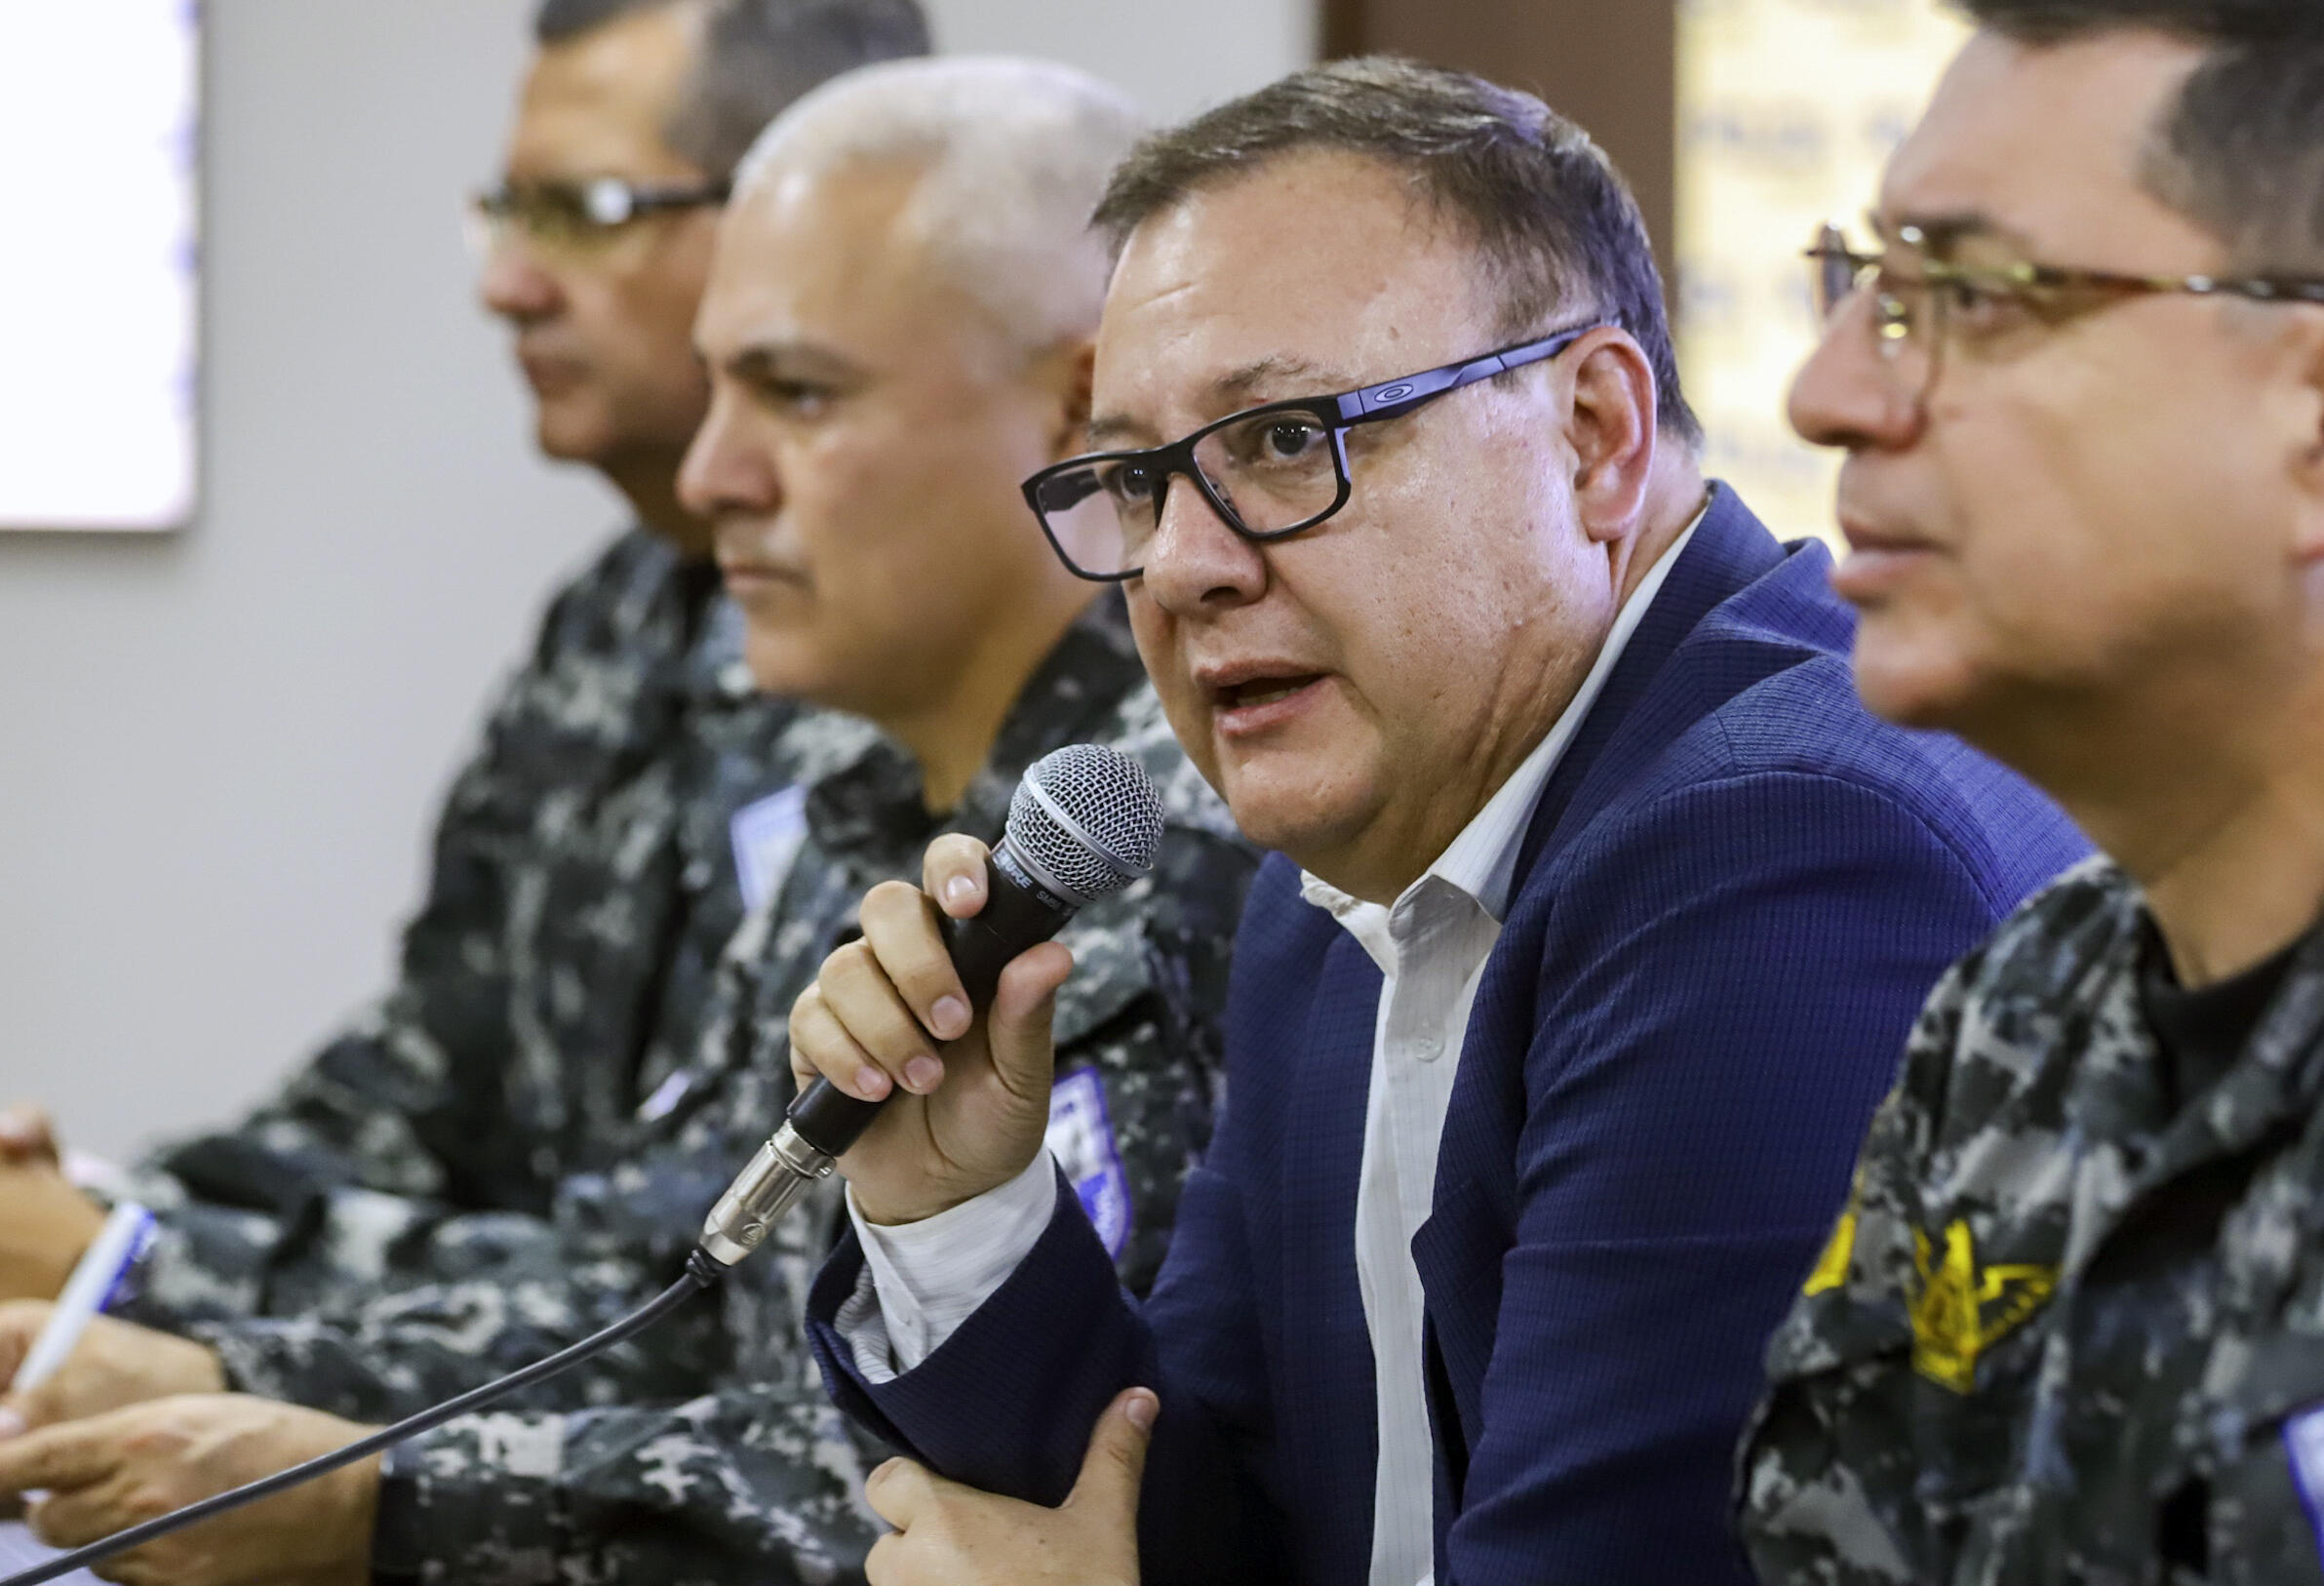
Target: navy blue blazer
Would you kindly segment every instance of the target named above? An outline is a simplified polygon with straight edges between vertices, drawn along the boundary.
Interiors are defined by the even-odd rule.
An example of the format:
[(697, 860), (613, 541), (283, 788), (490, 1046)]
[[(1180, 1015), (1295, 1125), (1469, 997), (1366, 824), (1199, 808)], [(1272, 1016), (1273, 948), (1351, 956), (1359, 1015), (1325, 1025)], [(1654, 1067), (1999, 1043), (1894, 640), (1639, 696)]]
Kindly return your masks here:
[[(1878, 725), (1857, 702), (1848, 669), (1852, 615), (1830, 591), (1820, 545), (1780, 546), (1723, 486), (1548, 785), (1523, 845), (1509, 915), (1481, 980), (1444, 1130), (1432, 1209), (1412, 1248), (1426, 1294), (1428, 1384), (1436, 1441), (1437, 1586), (1700, 1586), (1751, 1578), (1726, 1523), (1732, 1448), (1759, 1388), (1762, 1346), (1831, 1230), (1860, 1141), (1920, 1004), (1947, 966), (2086, 848), (2076, 830), (2027, 784), (1950, 739)], [(1344, 929), (1299, 897), (1296, 868), (1277, 856), (1254, 884), (1237, 944), (1228, 1013), (1229, 1105), (1206, 1161), (1189, 1179), (1168, 1259), (1145, 1305), (1126, 1297), (1070, 1191), (1030, 1258), (926, 1363), (889, 1384), (869, 1384), (831, 1327), (863, 1263), (851, 1235), (836, 1250), (809, 1302), (813, 1342), (838, 1404), (899, 1448), (971, 1486), (1054, 1504), (1071, 1488), (1096, 1415), (1126, 1385), (1153, 1385), (1162, 1400), (1140, 1515), (1146, 1586), (1277, 1580), (1359, 1586), (1368, 1571), (1376, 1446), (1373, 1364), (1355, 1264), (1354, 1220), (1381, 975)]]

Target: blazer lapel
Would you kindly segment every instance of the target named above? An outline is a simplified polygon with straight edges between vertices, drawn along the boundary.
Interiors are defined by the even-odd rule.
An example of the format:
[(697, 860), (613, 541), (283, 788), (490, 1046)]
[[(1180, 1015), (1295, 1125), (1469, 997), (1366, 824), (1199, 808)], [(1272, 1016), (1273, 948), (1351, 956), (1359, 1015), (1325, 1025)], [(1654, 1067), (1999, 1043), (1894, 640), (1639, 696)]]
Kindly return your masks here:
[[(1411, 1250), (1427, 1296), (1428, 1375), (1432, 1415), (1451, 1502), (1458, 1504), (1468, 1447), (1481, 1429), (1481, 1389), (1495, 1339), (1502, 1265), (1518, 1210), (1508, 1156), (1525, 1120), (1524, 1072), (1539, 970), (1523, 940), (1505, 936), (1486, 966), (1466, 1037), (1439, 1152), (1431, 1214), (1415, 1235)], [(1561, 822), (1670, 658), (1715, 608), (1785, 561), (1785, 551), (1727, 486), (1717, 483), (1703, 521), (1637, 628), (1547, 786), (1529, 823), (1513, 881), (1511, 912), (1544, 860), (1559, 845)]]

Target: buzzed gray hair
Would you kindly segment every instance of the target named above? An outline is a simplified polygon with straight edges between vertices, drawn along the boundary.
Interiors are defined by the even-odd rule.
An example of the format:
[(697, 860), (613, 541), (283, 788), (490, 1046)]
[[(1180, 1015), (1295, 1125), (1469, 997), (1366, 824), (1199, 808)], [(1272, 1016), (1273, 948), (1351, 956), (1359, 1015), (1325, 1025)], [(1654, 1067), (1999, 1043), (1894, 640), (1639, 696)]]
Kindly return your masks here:
[(758, 134), (783, 109), (820, 84), (847, 71), (880, 61), (923, 56), (930, 51), (927, 23), (918, 0), (542, 0), (534, 17), (534, 39), (544, 47), (570, 42), (627, 16), (682, 4), (705, 8), (708, 21), (689, 82), (664, 134), (671, 149), (717, 180), (729, 178)]
[(855, 162), (898, 162), (923, 168), (901, 220), (904, 242), (924, 246), (960, 287), (997, 318), (1004, 333), (1029, 353), (1093, 331), (1111, 269), (1110, 249), (1089, 218), (1113, 168), (1145, 132), (1148, 122), (1134, 101), (1113, 85), (1057, 62), (1008, 57), (959, 57), (885, 63), (851, 73), (808, 94), (769, 126), (736, 170), (735, 203), (776, 177), (816, 176)]

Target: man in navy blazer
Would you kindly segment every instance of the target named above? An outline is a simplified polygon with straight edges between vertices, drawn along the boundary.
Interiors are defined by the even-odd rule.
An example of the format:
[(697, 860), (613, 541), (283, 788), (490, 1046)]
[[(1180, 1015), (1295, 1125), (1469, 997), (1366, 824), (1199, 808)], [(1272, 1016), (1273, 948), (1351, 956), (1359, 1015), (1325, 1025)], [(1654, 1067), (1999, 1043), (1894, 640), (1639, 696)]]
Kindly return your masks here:
[(1036, 475), (1027, 496), (1069, 566), (1125, 582), (1142, 651), (1182, 742), (1273, 858), (1253, 891), (1236, 947), (1225, 1122), (1186, 1191), (1172, 1250), (1151, 1300), (1132, 1303), (1039, 1142), (1049, 1062), (1047, 1001), (1071, 966), (1053, 945), (1023, 954), (974, 1023), (934, 925), (983, 904), (983, 852), (955, 839), (930, 852), (925, 889), (884, 888), (791, 1018), (796, 1069), (889, 1105), (846, 1161), (853, 1221), (809, 1304), (819, 1357), (841, 1406), (911, 1455), (875, 1476), (869, 1498), (899, 1528), (872, 1557), (873, 1581), (1290, 1581), (1378, 1586), (1746, 1581), (1725, 1519), (1732, 1447), (1758, 1387), (1761, 1345), (1830, 1232), (1855, 1150), (1922, 998), (1945, 966), (2083, 850), (2069, 823), (2022, 782), (1950, 739), (1876, 725), (1856, 702), (1846, 655), (1853, 630), (1820, 545), (1781, 546), (1729, 490), (1702, 480), (1643, 228), (1621, 181), (1587, 139), (1528, 98), (1407, 63), (1359, 60), (1312, 69), (1153, 140), (1119, 172), (1099, 218), (1123, 240), (1094, 372), (1096, 454)]

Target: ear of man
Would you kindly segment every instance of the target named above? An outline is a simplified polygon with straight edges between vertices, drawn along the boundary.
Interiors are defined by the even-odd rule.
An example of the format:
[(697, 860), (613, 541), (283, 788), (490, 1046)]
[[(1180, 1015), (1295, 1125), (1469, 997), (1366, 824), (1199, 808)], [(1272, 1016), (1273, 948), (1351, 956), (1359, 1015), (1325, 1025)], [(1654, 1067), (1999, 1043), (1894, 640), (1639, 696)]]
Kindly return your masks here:
[(1658, 396), (1651, 365), (1635, 339), (1617, 328), (1592, 332), (1568, 355), (1574, 360), (1572, 419), (1567, 434), (1576, 458), (1574, 497), (1581, 524), (1593, 539), (1608, 543), (1636, 531), (1646, 508), (1659, 438), (1656, 418)]

